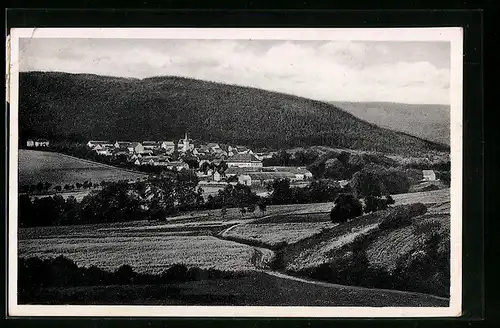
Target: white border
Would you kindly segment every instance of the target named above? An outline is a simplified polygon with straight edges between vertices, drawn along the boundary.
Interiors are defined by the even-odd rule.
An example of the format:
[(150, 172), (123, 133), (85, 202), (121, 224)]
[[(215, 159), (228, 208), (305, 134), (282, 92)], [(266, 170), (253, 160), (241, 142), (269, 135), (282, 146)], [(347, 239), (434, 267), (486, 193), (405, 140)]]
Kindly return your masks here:
[[(10, 100), (9, 167), (9, 218), (8, 237), (9, 263), (8, 316), (98, 316), (135, 317), (452, 317), (461, 315), (462, 286), (462, 272), (461, 262), (462, 254), (462, 83), (463, 34), (461, 28), (321, 28), (314, 29), (292, 28), (246, 28), (242, 29), (230, 28), (148, 28), (148, 32), (144, 33), (145, 28), (21, 28), (11, 30), (10, 47), (7, 43), (7, 58), (11, 61), (7, 65), (8, 79), (7, 96)], [(451, 83), (450, 87), (451, 111), (451, 179), (451, 295), (449, 307), (274, 307), (232, 306), (59, 306), (17, 305), (17, 202), (18, 116), (19, 38), (117, 38), (140, 39), (243, 39), (310, 40), (421, 41), (451, 41)]]

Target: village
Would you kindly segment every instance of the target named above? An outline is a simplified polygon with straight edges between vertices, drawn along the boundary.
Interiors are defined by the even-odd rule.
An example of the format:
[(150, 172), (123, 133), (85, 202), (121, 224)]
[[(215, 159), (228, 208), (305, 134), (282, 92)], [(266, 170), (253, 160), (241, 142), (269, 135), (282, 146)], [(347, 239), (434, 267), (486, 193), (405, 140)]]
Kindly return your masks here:
[[(189, 138), (186, 132), (184, 138), (174, 141), (120, 141), (90, 140), (85, 145), (97, 154), (112, 158), (120, 157), (136, 166), (146, 166), (159, 167), (169, 170), (180, 171), (188, 169), (195, 170), (201, 185), (214, 186), (230, 183), (240, 183), (244, 185), (264, 188), (269, 183), (277, 179), (289, 179), (292, 184), (298, 185), (305, 184), (313, 178), (313, 174), (304, 167), (298, 166), (263, 166), (263, 160), (272, 157), (276, 152), (256, 152), (245, 146), (196, 141)], [(30, 140), (25, 144), (29, 148), (47, 148), (51, 143), (45, 139)]]

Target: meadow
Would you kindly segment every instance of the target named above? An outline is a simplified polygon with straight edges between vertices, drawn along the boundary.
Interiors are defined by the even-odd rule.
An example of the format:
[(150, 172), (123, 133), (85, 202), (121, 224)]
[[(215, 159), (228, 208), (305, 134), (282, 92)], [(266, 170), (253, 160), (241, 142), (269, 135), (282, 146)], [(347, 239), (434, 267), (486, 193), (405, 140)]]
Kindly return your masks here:
[(40, 182), (44, 183), (48, 182), (55, 186), (56, 185), (64, 186), (66, 184), (82, 183), (85, 181), (89, 181), (93, 183), (99, 183), (102, 181), (134, 180), (145, 177), (145, 174), (133, 172), (102, 164), (81, 159), (58, 153), (33, 150), (20, 149), (18, 161), (19, 163), (19, 186), (36, 184)]
[(48, 238), (25, 239), (19, 241), (19, 257), (37, 257), (41, 259), (53, 258), (62, 255), (74, 261), (77, 265), (87, 267), (94, 265), (102, 269), (113, 271), (126, 264), (131, 265), (136, 272), (142, 273), (157, 274), (174, 264), (184, 264), (189, 267), (194, 266), (207, 269), (212, 268), (229, 271), (246, 271), (254, 269), (252, 262), (254, 251), (252, 247), (229, 241), (221, 240), (211, 236), (191, 236), (180, 234), (152, 234), (148, 236), (131, 234), (118, 236), (75, 236)]

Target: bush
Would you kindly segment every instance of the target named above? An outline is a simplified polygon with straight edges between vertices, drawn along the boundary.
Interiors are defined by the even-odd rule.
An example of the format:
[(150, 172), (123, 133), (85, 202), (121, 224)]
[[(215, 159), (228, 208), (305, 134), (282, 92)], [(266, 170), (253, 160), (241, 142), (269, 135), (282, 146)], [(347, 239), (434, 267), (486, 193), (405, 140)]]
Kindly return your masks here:
[(388, 204), (387, 200), (382, 198), (371, 196), (367, 196), (365, 199), (364, 213), (368, 213), (387, 209), (388, 205)]
[(387, 204), (390, 205), (395, 204), (395, 201), (391, 195), (387, 195), (386, 200), (387, 200)]
[(433, 294), (445, 297), (449, 297), (450, 293), (450, 245), (449, 238), (444, 238), (435, 232), (425, 243), (423, 249), (415, 249), (399, 259), (393, 274), (395, 281), (395, 287), (403, 290), (416, 291)]
[(188, 268), (183, 264), (175, 264), (169, 268), (162, 273), (161, 277), (161, 281), (165, 283), (173, 282), (177, 282), (184, 281), (188, 280), (189, 275), (188, 274)]
[(129, 265), (121, 265), (115, 272), (115, 274), (116, 280), (119, 284), (124, 285), (132, 284), (137, 274), (134, 272), (133, 268)]
[(340, 223), (347, 222), (348, 220), (361, 215), (362, 213), (362, 203), (351, 194), (340, 194), (335, 200), (335, 204), (330, 213), (330, 218), (332, 222), (336, 223)]
[(421, 215), (425, 214), (427, 212), (427, 208), (424, 204), (420, 203), (414, 203), (416, 204), (403, 205), (397, 206), (390, 209), (382, 220), (379, 224), (379, 229), (391, 229), (400, 227), (412, 224), (412, 218)]

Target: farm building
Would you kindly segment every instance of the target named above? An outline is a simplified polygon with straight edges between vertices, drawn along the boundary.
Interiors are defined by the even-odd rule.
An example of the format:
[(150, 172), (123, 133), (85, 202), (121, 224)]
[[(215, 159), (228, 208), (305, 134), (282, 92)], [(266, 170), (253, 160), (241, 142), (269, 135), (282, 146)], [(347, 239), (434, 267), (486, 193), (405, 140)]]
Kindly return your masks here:
[(426, 181), (436, 181), (436, 175), (434, 171), (432, 170), (424, 170), (422, 171), (423, 175), (423, 180)]
[(97, 146), (102, 146), (100, 147), (107, 146), (114, 146), (112, 145), (114, 144), (109, 141), (89, 141), (87, 144), (88, 147), (93, 149)]
[(49, 145), (49, 141), (45, 139), (36, 139), (34, 142), (34, 146), (37, 147), (48, 147)]
[(227, 160), (228, 167), (251, 167), (258, 168), (263, 166), (262, 161), (258, 159), (255, 155), (251, 154), (237, 154), (227, 159), (229, 160)]
[(276, 179), (289, 179), (292, 181), (296, 181), (295, 174), (287, 172), (249, 172), (238, 176), (238, 182), (245, 185), (263, 185), (270, 182), (274, 181)]
[(213, 177), (214, 181), (221, 181), (221, 174), (217, 171), (215, 171), (215, 174), (214, 172)]
[(276, 166), (272, 166), (270, 167), (266, 167), (261, 170), (264, 171), (286, 172), (287, 172), (295, 174), (295, 180), (305, 180), (312, 179), (313, 176), (311, 172), (309, 171), (304, 167), (294, 167)]
[(30, 139), (28, 141), (27, 139), (26, 146), (29, 147), (34, 147), (34, 141)]
[(226, 177), (237, 176), (251, 172), (258, 172), (262, 171), (258, 168), (252, 167), (228, 167), (226, 171), (225, 170), (225, 175)]

